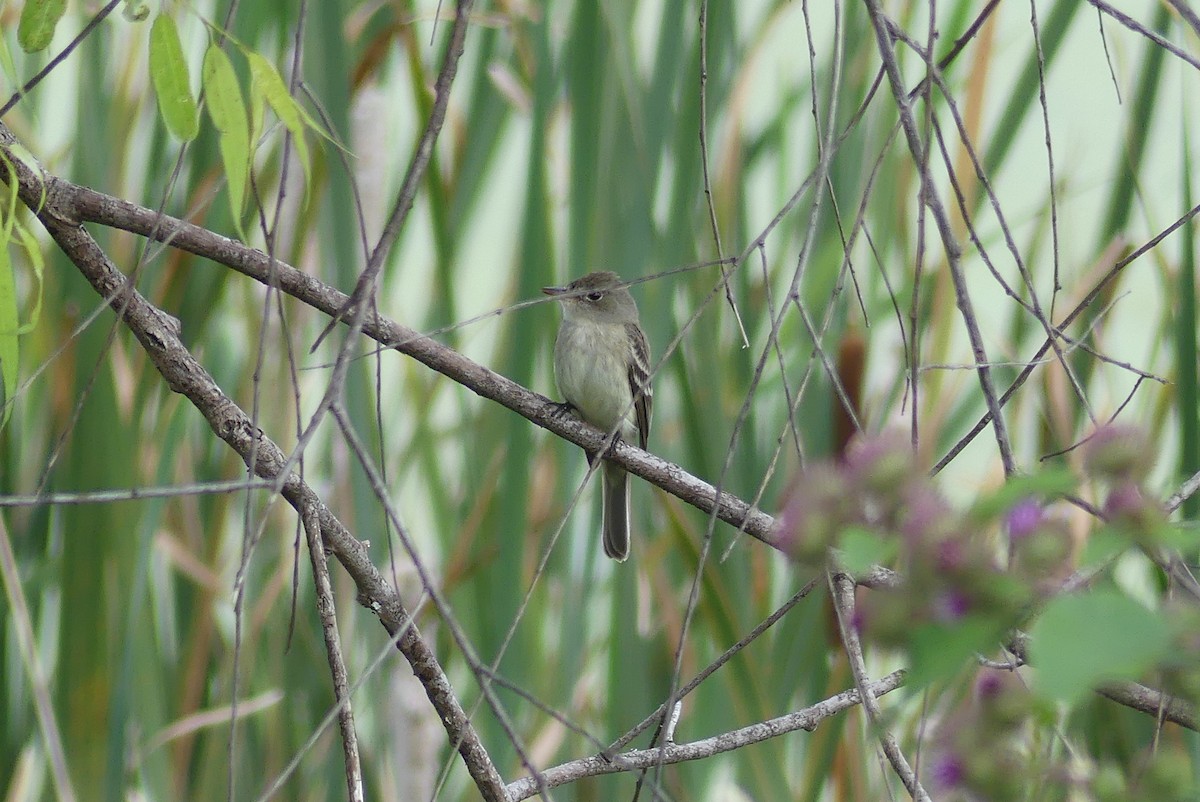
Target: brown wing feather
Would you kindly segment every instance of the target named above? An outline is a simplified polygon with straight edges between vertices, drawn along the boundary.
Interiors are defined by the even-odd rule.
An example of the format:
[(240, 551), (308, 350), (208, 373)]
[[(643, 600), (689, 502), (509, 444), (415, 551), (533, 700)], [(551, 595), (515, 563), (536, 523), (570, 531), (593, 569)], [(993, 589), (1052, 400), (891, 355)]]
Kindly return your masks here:
[(628, 379), (631, 393), (634, 399), (634, 407), (640, 447), (644, 449), (647, 447), (650, 426), (652, 403), (652, 392), (649, 379), (649, 371), (650, 357), (648, 343), (640, 327), (634, 323), (627, 323), (626, 328), (632, 352), (628, 361)]

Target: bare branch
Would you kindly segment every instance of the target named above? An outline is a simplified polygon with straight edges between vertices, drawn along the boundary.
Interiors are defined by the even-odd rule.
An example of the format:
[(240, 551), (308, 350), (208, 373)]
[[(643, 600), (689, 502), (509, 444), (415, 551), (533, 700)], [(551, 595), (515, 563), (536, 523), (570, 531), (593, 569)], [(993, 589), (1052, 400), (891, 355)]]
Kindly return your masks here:
[[(170, 388), (183, 395), (203, 414), (214, 432), (234, 449), (259, 477), (275, 479), (282, 495), (297, 512), (317, 509), (325, 542), (356, 583), (360, 603), (372, 610), (391, 634), (420, 681), (484, 799), (499, 802), (506, 799), (502, 779), (462, 709), (446, 675), (412, 621), (401, 599), (378, 572), (366, 549), (322, 502), (317, 494), (295, 472), (282, 473), (288, 462), (286, 454), (251, 422), (247, 414), (230, 399), (179, 339), (178, 322), (148, 301), (132, 287), (91, 236), (83, 228), (71, 205), (60, 205), (52, 186), (11, 152), (16, 140), (8, 128), (0, 123), (0, 146), (6, 157), (1, 178), (17, 183), (20, 200), (35, 212), (57, 244), (130, 329)], [(269, 258), (260, 253), (264, 280), (267, 275)]]
[(1145, 713), (1153, 717), (1178, 724), (1194, 731), (1200, 732), (1200, 720), (1194, 707), (1181, 699), (1131, 681), (1106, 684), (1097, 689), (1098, 693), (1115, 702)]
[(307, 537), (317, 602), (338, 708), (338, 717), (342, 740), (349, 799), (353, 802), (364, 802), (362, 771), (350, 699), (348, 675), (341, 649), (332, 586), (330, 581), (318, 509), (313, 505), (302, 511), (303, 525)]
[[(823, 721), (859, 703), (859, 690), (849, 689), (814, 705), (792, 713), (701, 740), (685, 743), (668, 744), (659, 748), (624, 752), (609, 759), (599, 755), (559, 765), (542, 772), (547, 787), (553, 788), (587, 777), (703, 759), (802, 729), (811, 732)], [(898, 670), (866, 686), (873, 697), (883, 696), (904, 684), (905, 671)], [(527, 777), (509, 784), (506, 789), (514, 802), (527, 798), (537, 791), (537, 781)]]
[(882, 724), (882, 713), (867, 675), (860, 640), (853, 624), (855, 583), (852, 578), (843, 573), (830, 574), (830, 585), (843, 645), (857, 686), (862, 696), (864, 710), (876, 731), (883, 751), (914, 800), (929, 802), (929, 796), (921, 785), (917, 776), (901, 752), (894, 736)]
[(957, 304), (966, 327), (977, 369), (981, 390), (991, 416), (998, 448), (1006, 476), (1012, 475), (1016, 469), (1011, 444), (996, 392), (988, 358), (961, 266), (961, 249), (954, 235), (948, 215), (936, 191), (925, 156), (928, 145), (922, 143), (895, 57), (891, 20), (884, 14), (877, 0), (865, 0), (875, 30), (878, 49), (895, 99), (901, 123), (914, 163), (921, 171), (921, 205), (929, 208), (939, 233), (954, 286)]
[(33, 621), (22, 585), (18, 563), (4, 519), (0, 515), (0, 583), (4, 588), (8, 603), (8, 618), (16, 639), (20, 656), (25, 665), (24, 673), (29, 682), (33, 704), (53, 786), (59, 799), (74, 802), (78, 797), (72, 784), (62, 733), (58, 725), (50, 692), (49, 676), (42, 662), (35, 635)]
[[(264, 284), (273, 282), (281, 291), (332, 317), (340, 313), (349, 296), (305, 273), (248, 246), (198, 226), (54, 177), (44, 178), (49, 206), (72, 219), (102, 224), (146, 236), (154, 236), (175, 247), (222, 264)], [(398, 324), (378, 314), (368, 314), (363, 324), (362, 333), (378, 342), (406, 354), (485, 398), (499, 403), (553, 433), (591, 451), (602, 451), (609, 438), (601, 431), (569, 416), (555, 417), (556, 407), (550, 400), (482, 366), (424, 334)], [(714, 487), (679, 467), (620, 440), (605, 456), (635, 474), (707, 513), (717, 506), (717, 516), (774, 548), (779, 548), (774, 535), (774, 518), (724, 490), (718, 495)], [(10, 143), (0, 136), (0, 146)]]

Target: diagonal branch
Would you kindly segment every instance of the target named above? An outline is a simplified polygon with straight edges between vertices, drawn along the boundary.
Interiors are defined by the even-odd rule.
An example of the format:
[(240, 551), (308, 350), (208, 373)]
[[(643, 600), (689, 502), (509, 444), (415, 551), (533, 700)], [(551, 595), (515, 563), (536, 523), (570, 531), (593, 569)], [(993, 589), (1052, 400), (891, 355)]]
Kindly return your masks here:
[(855, 585), (853, 579), (844, 573), (831, 573), (829, 579), (833, 601), (841, 637), (856, 684), (861, 694), (863, 706), (872, 725), (876, 729), (881, 748), (913, 799), (922, 802), (929, 802), (930, 798), (899, 748), (894, 735), (882, 724), (883, 717), (870, 681), (867, 676), (861, 644), (853, 622), (855, 605)]
[[(462, 709), (445, 672), (418, 631), (398, 594), (389, 586), (370, 559), (366, 548), (327, 508), (312, 488), (293, 472), (282, 473), (288, 462), (286, 454), (251, 422), (250, 418), (219, 386), (179, 339), (178, 322), (149, 302), (131, 286), (68, 207), (60, 206), (43, 177), (12, 155), (16, 137), (0, 123), (0, 146), (8, 160), (0, 166), (0, 178), (17, 184), (21, 201), (36, 213), (50, 235), (102, 298), (106, 300), (137, 338), (152, 363), (172, 390), (185, 396), (203, 414), (213, 431), (236, 451), (258, 476), (276, 481), (282, 495), (300, 515), (315, 509), (326, 544), (356, 583), (359, 601), (377, 615), (418, 677), (484, 799), (499, 802), (507, 799), (500, 775)], [(260, 253), (265, 271), (268, 258)]]
[[(586, 777), (702, 759), (757, 743), (802, 729), (811, 732), (823, 721), (858, 704), (860, 699), (859, 689), (852, 688), (804, 709), (708, 738), (686, 743), (670, 743), (658, 748), (623, 752), (609, 759), (599, 755), (569, 762), (546, 770), (541, 778), (550, 789)], [(903, 685), (906, 672), (898, 670), (866, 686), (872, 697), (882, 696)], [(527, 777), (508, 784), (507, 791), (512, 802), (527, 798), (538, 791), (536, 779)]]
[[(346, 294), (260, 251), (196, 225), (54, 177), (44, 179), (49, 206), (73, 220), (98, 223), (158, 239), (177, 248), (222, 264), (264, 284), (268, 283), (300, 301), (333, 317), (343, 312), (349, 299)], [(605, 433), (569, 416), (555, 417), (557, 407), (548, 399), (475, 362), (436, 340), (372, 312), (365, 315), (362, 330), (366, 336), (413, 358), (485, 398), (497, 402), (559, 436), (592, 451), (604, 451), (608, 441)], [(619, 440), (605, 457), (708, 514), (716, 507), (718, 517), (776, 549), (774, 518), (734, 495), (721, 491), (677, 466)], [(0, 148), (9, 143), (0, 135)]]
[(1006, 476), (1010, 476), (1017, 470), (1011, 445), (999, 402), (982, 336), (962, 270), (961, 249), (954, 234), (949, 217), (935, 188), (925, 155), (927, 145), (922, 143), (916, 120), (896, 61), (891, 20), (883, 13), (878, 0), (864, 0), (874, 27), (878, 47), (900, 116), (901, 125), (916, 167), (920, 170), (921, 204), (929, 209), (938, 230), (955, 290), (956, 302), (968, 333), (981, 390), (991, 417), (999, 452)]
[(1105, 684), (1096, 689), (1097, 693), (1117, 703), (1140, 711), (1163, 721), (1169, 721), (1200, 733), (1200, 719), (1195, 708), (1179, 697), (1175, 697), (1132, 681), (1122, 681)]
[(326, 560), (326, 554), (322, 536), (319, 511), (313, 506), (302, 511), (303, 525), (307, 538), (319, 613), (338, 706), (338, 718), (342, 739), (349, 801), (363, 802), (364, 796), (361, 762), (351, 706), (348, 674), (341, 647), (340, 635), (337, 626), (335, 603)]
[[(457, 74), (459, 60), (463, 52), (469, 16), (474, 0), (458, 0), (453, 24), (442, 64), (434, 88), (435, 97), (428, 120), (415, 148), (395, 203), (378, 241), (371, 252), (366, 265), (345, 305), (331, 320), (313, 348), (332, 330), (336, 323), (352, 317), (350, 341), (361, 327), (367, 305), (365, 301), (373, 294), (385, 260), (401, 231), (414, 204), (417, 192), (432, 157), (433, 149), (444, 123), (451, 88)], [(344, 360), (347, 349), (343, 348), (339, 360)]]

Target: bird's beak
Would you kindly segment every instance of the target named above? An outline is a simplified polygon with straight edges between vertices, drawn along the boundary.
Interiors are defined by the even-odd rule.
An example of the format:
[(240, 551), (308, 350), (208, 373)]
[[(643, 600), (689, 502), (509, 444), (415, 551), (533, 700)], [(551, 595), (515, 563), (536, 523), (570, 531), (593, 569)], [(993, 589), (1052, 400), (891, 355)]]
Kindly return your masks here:
[(557, 296), (562, 295), (568, 292), (567, 287), (548, 286), (542, 288), (542, 293), (549, 296)]

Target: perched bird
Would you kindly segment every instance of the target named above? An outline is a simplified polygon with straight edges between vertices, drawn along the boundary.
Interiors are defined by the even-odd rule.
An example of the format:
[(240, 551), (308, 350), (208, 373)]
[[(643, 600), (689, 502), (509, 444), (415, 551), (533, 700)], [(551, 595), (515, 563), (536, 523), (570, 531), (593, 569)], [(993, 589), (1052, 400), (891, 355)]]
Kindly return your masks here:
[[(615, 272), (591, 272), (562, 287), (544, 287), (543, 293), (557, 298), (564, 314), (555, 342), (554, 367), (557, 386), (568, 406), (578, 412), (582, 419), (606, 432), (614, 431), (645, 449), (649, 435), (652, 399), (649, 377), (649, 350), (633, 297)], [(607, 462), (602, 466), (603, 492), (603, 543), (606, 556), (622, 562), (628, 557), (630, 547), (627, 474), (620, 466)], [(598, 455), (588, 452), (588, 461), (593, 463)]]

